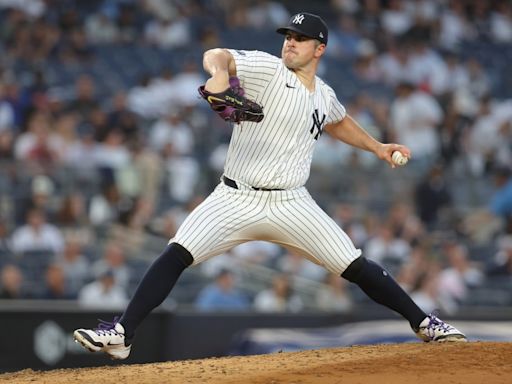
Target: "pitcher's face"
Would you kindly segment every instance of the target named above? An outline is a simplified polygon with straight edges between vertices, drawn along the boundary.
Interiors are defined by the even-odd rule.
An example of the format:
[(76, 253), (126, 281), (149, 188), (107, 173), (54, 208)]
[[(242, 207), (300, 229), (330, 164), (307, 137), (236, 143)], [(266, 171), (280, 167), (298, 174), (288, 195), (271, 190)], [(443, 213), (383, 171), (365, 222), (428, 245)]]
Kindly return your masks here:
[(286, 33), (282, 49), (282, 59), (286, 67), (293, 70), (307, 66), (314, 58), (319, 58), (323, 53), (325, 48), (325, 44), (321, 44), (316, 40), (292, 31)]

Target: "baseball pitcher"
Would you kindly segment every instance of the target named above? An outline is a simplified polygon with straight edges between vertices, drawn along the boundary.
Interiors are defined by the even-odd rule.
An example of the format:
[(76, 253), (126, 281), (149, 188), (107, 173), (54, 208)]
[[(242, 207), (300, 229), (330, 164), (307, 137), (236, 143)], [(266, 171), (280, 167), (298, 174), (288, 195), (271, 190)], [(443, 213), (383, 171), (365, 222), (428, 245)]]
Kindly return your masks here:
[(318, 65), (325, 51), (328, 40), (328, 28), (319, 16), (302, 11), (291, 18), (288, 25), (276, 31), (284, 36), (281, 58), (259, 51), (220, 49), (207, 50), (203, 58), (204, 68), (211, 76), (198, 92), (220, 117), (234, 124), (223, 176), (212, 194), (189, 215), (162, 253), (149, 268), (122, 316), (95, 329), (77, 329), (74, 333), (75, 340), (91, 351), (102, 351), (116, 359), (128, 358), (136, 329), (146, 316), (167, 297), (182, 272), (189, 266), (198, 264), (239, 244), (254, 240), (266, 240), (292, 250), (359, 286), (370, 298), (402, 315), (420, 339), (427, 341), (466, 341), (464, 334), (431, 314), (424, 313), (382, 267), (364, 258), (348, 236), (316, 203), (304, 186), (308, 178), (314, 147), (320, 136), (325, 133), (352, 146), (374, 153), (377, 157), (394, 167), (393, 154), (396, 150), (408, 159), (411, 154), (407, 147), (397, 144), (383, 144), (371, 137), (347, 112), (332, 89), (316, 75)]

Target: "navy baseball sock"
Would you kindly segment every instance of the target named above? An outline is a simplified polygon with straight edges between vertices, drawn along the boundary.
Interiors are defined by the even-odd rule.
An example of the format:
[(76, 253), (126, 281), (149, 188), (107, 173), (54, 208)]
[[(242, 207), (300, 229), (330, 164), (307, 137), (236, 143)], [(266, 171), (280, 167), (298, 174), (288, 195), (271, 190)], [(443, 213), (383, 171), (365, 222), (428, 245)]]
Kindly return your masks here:
[(137, 327), (151, 311), (162, 303), (169, 294), (181, 274), (186, 268), (192, 264), (193, 258), (188, 250), (176, 243), (171, 243), (165, 249), (161, 255), (154, 261), (145, 274), (138, 286), (124, 313), (119, 321), (123, 326), (125, 330), (125, 335), (127, 339), (132, 338)]
[(418, 329), (420, 323), (424, 320), (427, 315), (417, 306), (409, 296), (396, 282), (389, 273), (377, 264), (363, 257), (360, 257), (352, 262), (347, 269), (343, 272), (341, 276), (356, 284), (372, 299), (376, 302), (389, 308), (397, 312), (407, 319), (414, 330)]

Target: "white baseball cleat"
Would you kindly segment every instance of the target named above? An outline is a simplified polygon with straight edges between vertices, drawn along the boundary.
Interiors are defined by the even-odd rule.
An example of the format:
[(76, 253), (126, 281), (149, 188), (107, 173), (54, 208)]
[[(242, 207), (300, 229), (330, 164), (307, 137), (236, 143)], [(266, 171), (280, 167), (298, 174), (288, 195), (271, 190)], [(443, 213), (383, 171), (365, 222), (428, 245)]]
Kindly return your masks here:
[(100, 321), (98, 328), (94, 329), (78, 329), (73, 332), (75, 342), (79, 343), (85, 348), (92, 352), (102, 351), (108, 354), (113, 359), (120, 360), (125, 359), (129, 356), (131, 349), (131, 345), (125, 336), (125, 331), (123, 326), (115, 318), (113, 322)]
[(466, 336), (461, 332), (454, 327), (449, 324), (444, 322), (434, 315), (430, 313), (421, 323), (418, 330), (416, 331), (416, 335), (421, 339), (426, 342), (434, 341), (435, 342), (466, 342), (467, 340)]

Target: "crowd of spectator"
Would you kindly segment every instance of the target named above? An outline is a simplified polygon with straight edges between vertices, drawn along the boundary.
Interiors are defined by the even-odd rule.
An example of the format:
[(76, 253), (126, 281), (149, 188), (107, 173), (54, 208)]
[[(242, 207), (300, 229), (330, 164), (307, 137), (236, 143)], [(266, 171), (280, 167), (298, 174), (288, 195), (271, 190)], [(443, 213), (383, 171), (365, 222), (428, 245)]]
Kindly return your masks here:
[[(297, 10), (293, 2), (224, 0), (220, 1), (97, 0), (88, 2), (56, 0), (13, 0), (0, 3), (0, 298), (73, 299), (85, 305), (124, 306), (137, 278), (129, 263), (133, 255), (147, 253), (147, 235), (169, 239), (186, 216), (219, 181), (231, 129), (207, 109), (197, 96), (197, 87), (205, 81), (200, 59), (205, 48), (236, 44), (238, 36), (261, 36), (260, 43)], [(329, 43), (320, 72), (355, 118), (379, 140), (406, 143), (414, 154), (408, 167), (390, 172), (372, 156), (322, 135), (314, 157), (310, 189), (320, 203), (369, 258), (383, 263), (426, 312), (438, 307), (449, 314), (476, 300), (478, 289), (492, 286), (503, 294), (512, 277), (512, 100), (501, 92), (504, 84), (512, 85), (505, 66), (512, 57), (512, 2), (504, 1), (434, 0), (334, 0), (311, 5), (330, 25)], [(198, 273), (207, 283), (190, 302), (200, 310), (297, 311), (314, 308), (327, 311), (350, 311), (357, 303), (348, 284), (300, 256), (271, 245), (241, 246), (204, 264)], [(240, 270), (263, 265), (276, 273), (259, 292), (244, 288)], [(319, 283), (313, 304), (303, 299), (297, 277)], [(512, 306), (512, 294), (488, 296), (489, 303)], [(127, 47), (130, 55), (143, 48), (147, 54), (122, 59)], [(252, 49), (252, 39), (245, 39), (245, 48)]]

